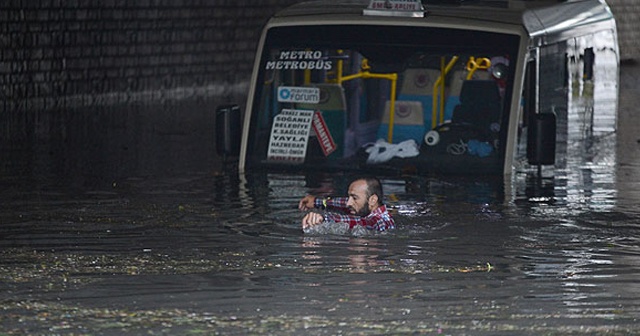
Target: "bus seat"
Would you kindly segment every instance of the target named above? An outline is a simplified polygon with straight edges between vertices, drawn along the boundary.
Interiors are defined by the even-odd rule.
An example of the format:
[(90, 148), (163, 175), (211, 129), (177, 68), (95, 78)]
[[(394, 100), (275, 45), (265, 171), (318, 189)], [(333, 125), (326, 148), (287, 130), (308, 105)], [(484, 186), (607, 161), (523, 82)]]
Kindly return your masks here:
[(421, 96), (425, 95), (430, 96), (433, 94), (433, 87), (440, 74), (440, 71), (436, 69), (416, 68), (405, 69), (402, 75), (402, 82), (399, 88), (402, 95)]
[[(394, 122), (395, 126), (394, 130), (393, 143), (397, 143), (409, 139), (415, 139), (418, 144), (422, 144), (422, 139), (427, 130), (431, 128), (431, 113), (433, 97), (433, 87), (440, 74), (440, 70), (421, 68), (411, 68), (405, 70), (402, 74), (398, 94), (396, 100), (396, 104)], [(378, 130), (378, 137), (387, 140), (389, 116), (389, 102), (386, 103), (383, 120)]]
[(491, 129), (491, 124), (500, 122), (501, 104), (499, 89), (496, 82), (492, 80), (465, 80), (461, 88), (460, 95), (460, 104), (455, 107), (452, 117), (452, 122), (457, 123), (465, 123), (477, 126), (482, 130), (488, 133)]
[(457, 70), (452, 72), (450, 79), (449, 86), (446, 97), (445, 102), (445, 115), (444, 120), (451, 120), (452, 118), (454, 108), (460, 104), (460, 92), (467, 73), (465, 70)]
[[(320, 111), (323, 118), (336, 145), (336, 150), (327, 157), (330, 158), (341, 158), (344, 153), (346, 124), (347, 126), (346, 102), (344, 90), (342, 85), (330, 83), (326, 84), (314, 84), (310, 86), (320, 88), (320, 100), (318, 104), (306, 104), (300, 103), (295, 106), (299, 109), (305, 109), (309, 110)], [(313, 139), (309, 141), (317, 141), (314, 133), (312, 132)]]
[(422, 103), (424, 118), (424, 124), (427, 130), (431, 128), (432, 107), (433, 97), (433, 88), (440, 75), (440, 71), (436, 69), (416, 68), (405, 69), (403, 73), (402, 82), (397, 100), (404, 101), (418, 101)]
[[(444, 120), (447, 121), (452, 119), (454, 109), (460, 104), (460, 94), (462, 89), (463, 83), (467, 81), (466, 79), (468, 72), (464, 69), (453, 71), (450, 80), (448, 92), (445, 99), (445, 113)], [(485, 71), (476, 71), (473, 76), (473, 80), (489, 80), (490, 78), (489, 73)]]
[[(410, 139), (414, 139), (420, 145), (425, 134), (424, 113), (422, 102), (418, 101), (404, 101), (396, 100), (395, 107), (393, 137), (391, 143), (398, 143)], [(388, 130), (390, 119), (390, 100), (385, 103), (385, 110), (382, 121), (377, 134), (378, 139), (383, 139), (388, 142)]]

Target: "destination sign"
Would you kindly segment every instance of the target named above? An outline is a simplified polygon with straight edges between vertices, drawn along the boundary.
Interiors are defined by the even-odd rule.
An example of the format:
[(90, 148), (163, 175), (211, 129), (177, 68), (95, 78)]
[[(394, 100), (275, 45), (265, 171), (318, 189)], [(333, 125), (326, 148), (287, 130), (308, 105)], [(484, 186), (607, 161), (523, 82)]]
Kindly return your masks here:
[(363, 14), (377, 16), (390, 16), (413, 17), (425, 17), (424, 8), (420, 0), (371, 0), (367, 9), (363, 9)]
[(268, 148), (267, 157), (269, 161), (283, 161), (300, 163), (304, 162), (314, 111), (306, 110), (283, 109), (280, 114), (276, 115), (273, 122)]
[(387, 10), (396, 10), (415, 11), (419, 11), (424, 9), (420, 0), (372, 0), (369, 5), (368, 9)]

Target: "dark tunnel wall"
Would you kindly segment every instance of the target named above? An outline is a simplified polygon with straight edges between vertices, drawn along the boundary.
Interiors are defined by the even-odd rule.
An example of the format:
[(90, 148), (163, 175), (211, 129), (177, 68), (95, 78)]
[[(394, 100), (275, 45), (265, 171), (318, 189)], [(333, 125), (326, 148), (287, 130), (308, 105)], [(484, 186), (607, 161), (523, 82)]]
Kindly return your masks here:
[(214, 109), (217, 104), (243, 100), (260, 31), (269, 16), (280, 8), (296, 2), (292, 0), (140, 0), (136, 1), (120, 0), (5, 0), (0, 3), (0, 112), (2, 163), (0, 172), (38, 175), (56, 172), (92, 171), (113, 176), (189, 168), (204, 168), (216, 163), (213, 140)]
[(253, 53), (259, 32), (263, 24), (274, 11), (296, 1), (286, 0), (256, 1), (164, 0), (120, 1), (45, 0), (35, 1), (6, 0), (0, 3), (0, 28), (1, 34), (0, 75), (3, 99), (2, 111), (82, 107), (95, 104), (128, 103), (163, 98), (168, 99), (202, 95), (229, 95), (233, 85), (245, 81), (252, 65)]

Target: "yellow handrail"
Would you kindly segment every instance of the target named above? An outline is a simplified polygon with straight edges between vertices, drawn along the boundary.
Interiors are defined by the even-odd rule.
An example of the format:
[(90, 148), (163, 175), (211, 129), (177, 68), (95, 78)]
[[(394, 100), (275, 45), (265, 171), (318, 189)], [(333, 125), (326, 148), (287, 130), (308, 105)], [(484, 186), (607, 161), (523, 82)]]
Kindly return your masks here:
[(443, 123), (444, 119), (444, 107), (445, 88), (446, 76), (448, 72), (446, 69), (445, 65), (445, 61), (444, 57), (441, 57), (441, 69), (442, 79), (440, 83), (440, 88), (438, 100), (439, 100), (439, 124)]
[[(342, 58), (339, 58), (337, 66), (338, 67), (336, 71), (337, 71), (336, 78), (337, 76), (337, 82), (340, 84), (342, 84), (342, 77), (344, 66), (344, 62)], [(338, 50), (338, 55), (341, 56), (343, 55), (343, 50)]]
[(397, 81), (398, 77), (397, 73), (384, 74), (372, 73), (370, 71), (370, 66), (365, 58), (362, 62), (361, 69), (358, 73), (346, 76), (342, 76), (342, 68), (340, 62), (338, 62), (339, 66), (337, 78), (338, 84), (342, 85), (343, 82), (359, 78), (367, 79), (371, 78), (382, 79), (386, 79), (391, 81), (391, 88), (390, 111), (389, 110), (390, 115), (388, 131), (388, 142), (392, 144), (393, 135), (393, 131), (397, 85)]
[[(434, 84), (433, 91), (432, 114), (432, 128), (436, 127), (438, 123), (438, 103), (440, 100), (440, 122), (443, 123), (444, 113), (444, 79), (448, 73), (458, 60), (459, 56), (453, 56), (446, 66), (444, 66), (444, 58), (441, 58), (441, 73), (440, 75)], [(439, 86), (441, 87), (439, 92)]]
[(466, 80), (471, 80), (476, 70), (480, 69), (484, 70), (488, 69), (491, 65), (491, 60), (487, 58), (480, 58), (476, 59), (475, 57), (471, 56), (468, 61), (466, 65), (466, 69), (468, 72)]
[(304, 72), (304, 84), (306, 85), (310, 85), (311, 81), (311, 70), (309, 69), (305, 69)]

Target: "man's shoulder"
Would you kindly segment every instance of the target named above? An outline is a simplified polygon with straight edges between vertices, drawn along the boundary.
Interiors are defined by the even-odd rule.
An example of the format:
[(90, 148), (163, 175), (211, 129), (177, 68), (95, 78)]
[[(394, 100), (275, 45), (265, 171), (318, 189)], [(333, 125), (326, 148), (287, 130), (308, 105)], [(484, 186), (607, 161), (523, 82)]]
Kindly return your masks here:
[(388, 210), (385, 204), (378, 206), (375, 211), (382, 213), (388, 213)]

